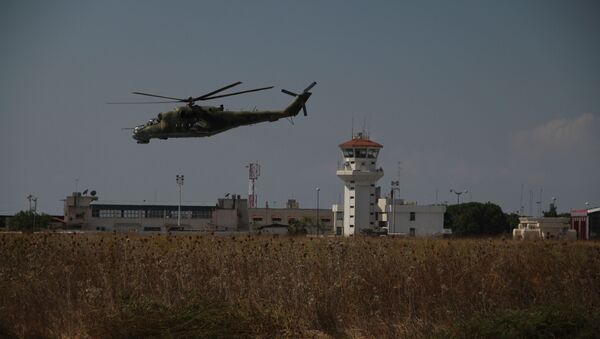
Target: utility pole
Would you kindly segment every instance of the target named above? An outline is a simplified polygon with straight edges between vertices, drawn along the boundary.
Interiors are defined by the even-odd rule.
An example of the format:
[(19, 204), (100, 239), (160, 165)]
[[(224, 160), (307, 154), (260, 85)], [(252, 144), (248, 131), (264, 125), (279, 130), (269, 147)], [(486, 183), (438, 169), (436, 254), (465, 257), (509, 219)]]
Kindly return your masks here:
[(178, 214), (178, 218), (177, 225), (179, 231), (180, 229), (181, 223), (180, 225), (181, 217), (181, 196), (182, 186), (184, 182), (184, 175), (176, 175), (176, 182), (179, 188), (179, 197)]
[(401, 181), (397, 180), (391, 182), (391, 203), (392, 217), (392, 228), (391, 233), (388, 225), (388, 233), (391, 234), (395, 233), (395, 209), (396, 204), (395, 201), (396, 199), (394, 194), (395, 190), (398, 194), (398, 199), (400, 196), (400, 182)]
[(317, 224), (317, 235), (319, 235), (320, 226), (319, 213), (319, 198), (320, 188), (318, 187), (316, 188), (317, 200), (317, 208), (316, 212)]
[[(33, 230), (35, 231), (36, 218), (37, 206), (37, 200), (38, 198), (30, 194), (26, 197), (29, 201), (29, 211), (32, 212), (33, 212)], [(32, 201), (33, 203), (33, 208), (32, 205)]]

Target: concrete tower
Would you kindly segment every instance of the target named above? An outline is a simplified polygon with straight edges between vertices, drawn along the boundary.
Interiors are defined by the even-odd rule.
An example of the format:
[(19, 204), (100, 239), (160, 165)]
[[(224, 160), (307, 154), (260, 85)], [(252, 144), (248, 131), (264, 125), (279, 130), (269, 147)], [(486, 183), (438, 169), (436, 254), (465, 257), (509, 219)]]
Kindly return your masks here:
[(375, 183), (382, 177), (384, 173), (382, 169), (377, 167), (377, 158), (379, 151), (383, 146), (370, 140), (360, 132), (351, 140), (343, 143), (339, 145), (342, 151), (344, 161), (341, 169), (337, 170), (336, 174), (340, 179), (344, 181), (343, 226), (343, 236), (349, 236), (359, 234), (362, 229), (372, 228), (377, 226), (376, 213), (378, 210), (376, 188)]

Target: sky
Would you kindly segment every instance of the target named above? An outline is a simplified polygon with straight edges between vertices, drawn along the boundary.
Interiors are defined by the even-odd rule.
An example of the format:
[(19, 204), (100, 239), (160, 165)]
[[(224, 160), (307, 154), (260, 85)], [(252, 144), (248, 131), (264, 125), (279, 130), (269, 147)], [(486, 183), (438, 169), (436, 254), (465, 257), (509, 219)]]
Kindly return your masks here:
[[(322, 209), (340, 201), (344, 189), (335, 172), (342, 155), (337, 145), (350, 139), (353, 131), (365, 130), (373, 140), (384, 145), (378, 160), (386, 175), (377, 183), (388, 193), (391, 181), (400, 179), (401, 197), (423, 204), (455, 202), (456, 197), (449, 189), (469, 190), (460, 200), (498, 203), (506, 213), (520, 210), (522, 186), (524, 209), (536, 211), (541, 191), (543, 209), (555, 197), (559, 211), (600, 205), (600, 3), (594, 1), (74, 1), (0, 1), (0, 214), (13, 214), (28, 207), (28, 194), (38, 196), (38, 211), (62, 215), (63, 199), (75, 190), (93, 189), (105, 201), (152, 201), (176, 203), (178, 199), (177, 174), (184, 174), (183, 203), (212, 204), (227, 193), (248, 195), (248, 163), (258, 161), (263, 169), (256, 185), (259, 203), (281, 208), (290, 197), (299, 200), (301, 207), (315, 207), (318, 186)], [(307, 117), (297, 116), (293, 125), (285, 120), (238, 128), (208, 138), (153, 140), (147, 145), (136, 144), (127, 128), (145, 122), (174, 105), (106, 105), (111, 101), (137, 100), (133, 90), (178, 97), (198, 96), (239, 80), (244, 82), (240, 89), (274, 85), (272, 90), (216, 100), (209, 104), (224, 104), (227, 109), (282, 109), (293, 99), (279, 90), (300, 91), (315, 80)]]

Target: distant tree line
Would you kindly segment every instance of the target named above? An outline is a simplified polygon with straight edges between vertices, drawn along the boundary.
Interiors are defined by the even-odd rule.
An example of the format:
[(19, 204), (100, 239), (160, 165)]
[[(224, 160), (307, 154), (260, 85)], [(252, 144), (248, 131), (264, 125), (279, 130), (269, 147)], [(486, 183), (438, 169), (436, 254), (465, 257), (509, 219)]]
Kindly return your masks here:
[(43, 213), (35, 213), (32, 211), (20, 211), (9, 219), (8, 226), (10, 230), (30, 231), (31, 232), (38, 229), (46, 229), (50, 224), (51, 220), (51, 216), (47, 214)]
[(514, 214), (505, 214), (502, 210), (500, 206), (490, 202), (485, 203), (475, 202), (466, 203), (448, 206), (444, 218), (444, 227), (452, 229), (453, 235), (464, 236), (476, 236), (497, 235), (505, 233), (509, 233), (518, 225), (518, 215)]

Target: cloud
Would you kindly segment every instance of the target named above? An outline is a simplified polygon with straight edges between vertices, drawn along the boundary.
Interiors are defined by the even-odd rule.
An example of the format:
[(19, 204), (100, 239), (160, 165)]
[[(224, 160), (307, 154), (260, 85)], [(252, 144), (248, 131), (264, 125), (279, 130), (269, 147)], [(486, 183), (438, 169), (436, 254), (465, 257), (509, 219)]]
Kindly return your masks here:
[(511, 141), (512, 145), (528, 153), (533, 152), (545, 154), (547, 153), (568, 152), (576, 149), (578, 150), (589, 151), (600, 147), (600, 118), (590, 113), (587, 113), (573, 119), (555, 119), (534, 128), (519, 131), (511, 136)]

